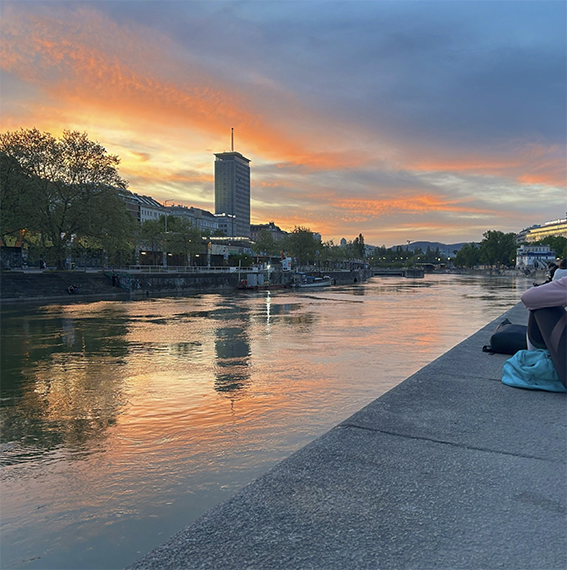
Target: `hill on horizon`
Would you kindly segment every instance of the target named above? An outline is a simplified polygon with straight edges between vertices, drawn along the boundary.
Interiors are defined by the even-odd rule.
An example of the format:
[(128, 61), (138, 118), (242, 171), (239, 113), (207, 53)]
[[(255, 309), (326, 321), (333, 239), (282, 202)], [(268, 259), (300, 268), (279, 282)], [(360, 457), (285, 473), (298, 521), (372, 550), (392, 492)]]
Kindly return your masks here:
[(428, 246), (434, 251), (438, 246), (441, 253), (449, 255), (453, 255), (455, 251), (458, 251), (465, 245), (470, 242), (464, 242), (452, 244), (446, 244), (439, 242), (420, 241), (416, 241), (409, 244), (402, 244), (393, 246), (388, 249), (394, 249), (400, 247), (414, 251), (419, 248), (425, 252)]

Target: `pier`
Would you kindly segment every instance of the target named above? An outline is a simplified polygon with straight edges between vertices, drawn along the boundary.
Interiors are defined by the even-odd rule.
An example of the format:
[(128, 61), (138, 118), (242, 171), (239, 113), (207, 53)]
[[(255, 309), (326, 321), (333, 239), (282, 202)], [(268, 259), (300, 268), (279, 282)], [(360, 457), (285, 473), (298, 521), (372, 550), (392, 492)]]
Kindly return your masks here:
[(407, 569), (528, 569), (563, 570), (567, 565), (566, 509), (567, 494), (565, 394), (515, 389), (501, 384), (501, 369), (508, 356), (481, 352), (497, 324), (507, 317), (514, 323), (525, 324), (529, 315), (520, 303), (506, 313), (283, 462), (130, 566), (130, 570), (204, 569), (225, 570), (255, 569), (260, 570), (318, 569), (322, 570)]

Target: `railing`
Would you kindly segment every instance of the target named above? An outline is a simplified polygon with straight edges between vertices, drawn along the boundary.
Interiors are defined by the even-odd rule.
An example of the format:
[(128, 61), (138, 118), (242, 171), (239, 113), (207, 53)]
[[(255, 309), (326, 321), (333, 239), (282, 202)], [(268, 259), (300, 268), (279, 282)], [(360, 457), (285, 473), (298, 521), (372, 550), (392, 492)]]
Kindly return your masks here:
[[(208, 267), (204, 266), (172, 266), (164, 267), (161, 265), (131, 265), (126, 267), (114, 268), (110, 270), (116, 272), (141, 273), (185, 273), (190, 274), (207, 272), (222, 273), (229, 273), (238, 272), (239, 267), (217, 266)], [(255, 270), (242, 268), (241, 271), (253, 271)]]

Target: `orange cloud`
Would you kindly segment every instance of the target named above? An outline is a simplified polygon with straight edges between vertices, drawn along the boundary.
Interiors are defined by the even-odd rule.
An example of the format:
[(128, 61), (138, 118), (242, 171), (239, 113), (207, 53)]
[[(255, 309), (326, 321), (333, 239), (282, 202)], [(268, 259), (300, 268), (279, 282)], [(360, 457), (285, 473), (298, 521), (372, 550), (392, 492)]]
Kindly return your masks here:
[[(3, 70), (41, 88), (60, 106), (72, 110), (73, 115), (95, 116), (97, 122), (110, 125), (127, 117), (130, 124), (147, 122), (154, 126), (196, 129), (225, 139), (231, 126), (246, 139), (246, 145), (262, 155), (312, 170), (346, 168), (361, 164), (363, 160), (359, 153), (343, 151), (312, 153), (309, 148), (324, 148), (329, 145), (316, 136), (308, 143), (299, 143), (258, 113), (258, 108), (252, 108), (246, 93), (233, 85), (226, 84), (214, 78), (192, 61), (175, 62), (169, 52), (175, 52), (168, 39), (147, 30), (125, 29), (88, 8), (77, 8), (73, 12), (59, 11), (52, 15), (33, 14), (10, 7), (6, 9), (2, 29), (1, 65)], [(284, 102), (287, 114), (309, 117), (313, 115), (283, 91), (272, 95)]]
[(451, 161), (445, 157), (442, 161), (432, 159), (420, 161), (412, 161), (411, 166), (413, 170), (433, 172), (475, 172), (481, 174), (495, 174), (511, 168), (517, 168), (519, 164), (518, 160), (512, 161), (505, 161), (499, 160), (491, 162), (487, 159), (483, 160), (479, 158), (457, 158)]
[[(564, 187), (566, 183), (566, 170), (564, 154), (558, 147), (552, 146), (547, 148), (540, 145), (530, 145), (523, 148), (506, 149), (502, 151), (508, 153), (513, 152), (515, 157), (489, 156), (472, 156), (451, 158), (450, 153), (446, 153), (441, 161), (430, 158), (416, 159), (410, 159), (407, 166), (415, 171), (430, 172), (451, 172), (455, 173), (502, 177), (518, 181), (523, 184), (539, 184), (560, 187)], [(420, 151), (422, 155), (427, 152)]]
[(423, 194), (405, 197), (382, 199), (338, 199), (333, 202), (333, 206), (339, 209), (353, 212), (357, 212), (366, 217), (373, 217), (395, 212), (402, 213), (452, 212), (460, 212), (480, 214), (488, 214), (488, 210), (480, 209), (460, 204), (455, 201), (451, 201), (441, 197)]

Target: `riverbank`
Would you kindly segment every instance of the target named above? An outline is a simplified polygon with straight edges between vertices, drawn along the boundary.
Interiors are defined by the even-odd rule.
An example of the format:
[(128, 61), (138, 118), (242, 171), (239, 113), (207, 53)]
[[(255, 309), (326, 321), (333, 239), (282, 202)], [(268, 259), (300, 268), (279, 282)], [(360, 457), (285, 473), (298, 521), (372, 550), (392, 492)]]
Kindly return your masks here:
[(567, 566), (566, 517), (567, 480), (565, 439), (566, 419), (565, 394), (512, 389), (500, 383), (502, 365), (508, 356), (481, 352), (497, 324), (506, 317), (515, 323), (527, 323), (527, 311), (519, 304), (342, 423), (296, 453), (131, 566), (132, 570), (191, 568), (225, 570), (246, 568), (343, 570), (428, 568), (447, 569), (562, 569)]
[[(233, 272), (203, 269), (196, 272), (186, 273), (164, 270), (159, 272), (151, 273), (141, 270), (125, 271), (54, 271), (47, 270), (1, 271), (0, 304), (5, 305), (20, 303), (42, 304), (48, 302), (66, 302), (112, 300), (132, 300), (164, 296), (182, 296), (202, 292), (232, 291), (237, 289), (241, 279), (248, 274), (258, 275), (252, 271)], [(368, 271), (360, 270), (328, 272), (333, 284), (338, 285), (357, 284), (369, 278)], [(288, 282), (290, 276), (272, 272), (270, 278), (272, 283), (283, 283), (286, 277)], [(77, 287), (74, 293), (68, 293), (69, 286)]]

